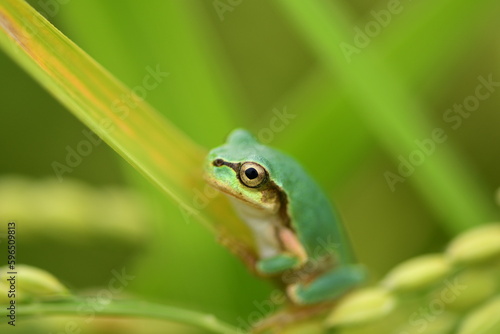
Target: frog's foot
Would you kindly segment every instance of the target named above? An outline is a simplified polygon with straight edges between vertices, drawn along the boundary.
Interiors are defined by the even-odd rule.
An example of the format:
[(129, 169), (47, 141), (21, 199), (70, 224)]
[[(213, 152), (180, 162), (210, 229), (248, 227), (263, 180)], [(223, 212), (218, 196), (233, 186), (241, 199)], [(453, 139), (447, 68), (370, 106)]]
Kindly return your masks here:
[(263, 259), (257, 262), (257, 266), (256, 267), (258, 272), (264, 275), (272, 275), (280, 273), (293, 268), (297, 268), (304, 262), (297, 256), (292, 254), (286, 253), (281, 253), (281, 254), (271, 257)]
[(306, 284), (302, 283), (291, 284), (287, 289), (287, 293), (290, 299), (295, 303), (300, 305), (317, 303), (328, 300), (331, 300), (340, 296), (355, 286), (358, 285), (364, 281), (366, 276), (366, 272), (364, 268), (360, 266), (353, 265), (349, 266), (341, 266), (325, 273), (314, 280)]

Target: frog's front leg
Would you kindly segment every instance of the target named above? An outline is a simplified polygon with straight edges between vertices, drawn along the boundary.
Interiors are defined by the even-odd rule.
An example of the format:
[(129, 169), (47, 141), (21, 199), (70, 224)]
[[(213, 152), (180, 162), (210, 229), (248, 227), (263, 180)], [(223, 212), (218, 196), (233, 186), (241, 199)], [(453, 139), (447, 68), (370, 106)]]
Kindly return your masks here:
[(258, 261), (256, 265), (256, 268), (258, 272), (265, 276), (274, 275), (285, 271), (289, 269), (298, 268), (303, 262), (295, 255), (287, 253), (282, 253), (275, 256), (263, 259)]
[(258, 272), (266, 276), (280, 273), (290, 269), (296, 269), (305, 264), (307, 260), (307, 256), (306, 252), (295, 235), (290, 229), (281, 227), (276, 232), (279, 239), (284, 248), (282, 252), (271, 257), (262, 259), (257, 262), (256, 267)]
[(367, 276), (364, 267), (357, 265), (342, 265), (324, 273), (316, 278), (312, 281), (307, 283), (297, 283), (290, 285), (287, 289), (287, 294), (292, 301), (297, 304), (312, 304), (333, 299), (339, 297), (350, 289), (363, 282)]

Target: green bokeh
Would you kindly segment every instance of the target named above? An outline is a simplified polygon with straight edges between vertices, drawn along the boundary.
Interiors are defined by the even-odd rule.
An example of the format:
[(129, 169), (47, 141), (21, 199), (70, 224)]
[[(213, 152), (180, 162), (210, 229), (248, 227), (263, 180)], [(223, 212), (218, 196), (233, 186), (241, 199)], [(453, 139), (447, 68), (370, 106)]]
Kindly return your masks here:
[[(434, 128), (444, 128), (449, 138), (426, 158), (424, 166), (439, 158), (467, 171), (467, 180), (457, 180), (457, 184), (473, 182), (486, 200), (484, 207), (491, 209), (500, 179), (497, 169), (500, 159), (496, 151), (500, 138), (497, 126), (499, 120), (500, 92), (494, 91), (455, 131), (442, 119), (446, 110), (474, 95), (479, 75), (500, 80), (498, 37), (500, 5), (494, 1), (483, 0), (470, 5), (454, 1), (401, 2), (403, 10), (391, 16), (391, 22), (371, 38), (368, 46), (352, 57), (353, 62), (375, 55), (392, 72), (385, 77), (377, 67), (375, 80), (397, 84), (398, 92), (378, 90), (379, 101), (401, 100), (399, 87), (421, 106), (418, 116), (403, 110), (389, 110), (395, 117), (389, 121), (408, 120), (395, 126), (388, 124), (386, 134), (375, 107), (372, 114), (360, 110), (360, 102), (367, 98), (347, 84), (340, 69), (330, 69), (300, 26), (278, 1), (243, 1), (220, 17), (212, 1), (152, 0), (142, 2), (128, 1), (73, 0), (64, 4), (54, 1), (29, 1), (63, 32), (130, 88), (140, 86), (149, 69), (158, 67), (171, 74), (156, 88), (147, 92), (145, 99), (197, 142), (208, 149), (221, 143), (228, 132), (236, 126), (245, 127), (257, 134), (270, 128), (274, 117), (285, 109), (295, 117), (272, 134), (271, 144), (294, 155), (320, 182), (339, 210), (350, 233), (359, 258), (378, 277), (399, 261), (417, 254), (438, 250), (453, 233), (453, 223), (444, 219), (453, 215), (438, 214), (443, 198), (429, 194), (440, 185), (427, 184), (420, 167), (392, 192), (384, 177), (386, 171), (398, 172), (399, 156), (408, 157), (413, 151), (394, 152), (401, 137), (393, 130), (412, 136), (415, 117), (425, 119), (426, 128), (414, 140), (422, 141), (430, 136)], [(135, 223), (144, 231), (139, 241), (125, 238), (99, 238), (77, 244), (68, 244), (66, 235), (39, 236), (27, 229), (21, 237), (22, 262), (48, 269), (72, 288), (81, 290), (107, 284), (112, 269), (126, 266), (136, 278), (127, 291), (147, 299), (212, 313), (238, 326), (238, 318), (246, 319), (269, 294), (271, 285), (248, 274), (242, 264), (216, 243), (213, 236), (194, 221), (188, 224), (176, 205), (144, 180), (104, 143), (96, 147), (68, 177), (81, 180), (99, 189), (110, 184), (135, 189), (145, 197), (149, 209), (148, 220)], [(39, 178), (56, 177), (51, 164), (65, 159), (67, 146), (74, 147), (85, 137), (82, 133), (86, 128), (9, 59), (0, 52), (1, 114), (0, 148), (3, 157), (0, 172), (4, 176), (15, 174), (25, 177), (35, 184)], [(387, 2), (336, 1), (334, 7), (347, 9), (342, 18), (352, 30), (350, 44), (355, 44), (356, 27), (362, 29), (375, 20), (373, 12), (387, 9)], [(499, 217), (486, 211), (477, 213), (476, 225)], [(334, 60), (343, 69), (353, 65), (343, 59)], [(453, 151), (453, 160), (446, 159)]]

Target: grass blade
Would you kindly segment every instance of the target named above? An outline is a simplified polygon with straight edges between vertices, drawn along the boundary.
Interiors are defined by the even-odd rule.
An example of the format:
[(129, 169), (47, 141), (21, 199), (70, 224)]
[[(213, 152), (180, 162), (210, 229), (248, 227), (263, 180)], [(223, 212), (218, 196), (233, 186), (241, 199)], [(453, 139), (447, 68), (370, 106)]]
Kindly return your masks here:
[[(5, 0), (0, 3), (0, 46), (44, 87), (134, 167), (177, 202), (186, 215), (195, 217), (231, 245), (234, 252), (252, 252), (253, 245), (246, 228), (234, 215), (220, 196), (211, 200), (210, 206), (196, 207), (194, 199), (198, 188), (203, 191), (205, 184), (202, 179), (202, 166), (205, 152), (174, 126), (161, 116), (147, 103), (118, 81), (25, 2), (17, 0)], [(157, 76), (167, 75), (159, 69), (153, 69)], [(129, 104), (122, 103), (123, 96), (128, 97)], [(225, 223), (216, 226), (208, 221)]]
[[(388, 151), (395, 157), (409, 154), (416, 149), (415, 141), (431, 137), (434, 129), (424, 116), (425, 107), (407, 91), (394, 71), (386, 65), (375, 48), (369, 48), (350, 63), (346, 62), (345, 56), (339, 45), (345, 41), (349, 41), (350, 26), (346, 19), (350, 16), (336, 1), (329, 6), (323, 2), (279, 1), (283, 8), (290, 16), (297, 28), (303, 35), (324, 65), (336, 74), (346, 87), (352, 101), (357, 103), (359, 110), (367, 123)], [(447, 145), (440, 145), (438, 153), (426, 157), (425, 161), (418, 169), (419, 177), (410, 178), (429, 205), (451, 233), (456, 233), (474, 225), (478, 222), (492, 219), (496, 214), (491, 201), (484, 194), (455, 152)]]
[(156, 304), (146, 302), (128, 301), (114, 301), (105, 305), (95, 302), (90, 302), (87, 300), (75, 300), (77, 301), (65, 302), (40, 303), (25, 305), (19, 305), (17, 308), (17, 315), (23, 317), (34, 315), (72, 315), (77, 316), (82, 314), (81, 307), (84, 305), (94, 311), (97, 316), (149, 318), (176, 322), (194, 326), (212, 333), (229, 334), (243, 333), (229, 324), (220, 321), (212, 315), (204, 314), (175, 307)]

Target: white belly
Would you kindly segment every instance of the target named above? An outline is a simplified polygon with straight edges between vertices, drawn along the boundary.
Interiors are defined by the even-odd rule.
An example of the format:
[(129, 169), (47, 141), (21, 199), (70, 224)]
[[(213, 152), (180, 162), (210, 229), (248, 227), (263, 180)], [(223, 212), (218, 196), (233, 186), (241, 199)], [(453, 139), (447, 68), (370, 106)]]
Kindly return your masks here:
[(260, 258), (268, 258), (276, 255), (282, 252), (281, 247), (276, 234), (277, 229), (280, 225), (280, 218), (277, 213), (272, 213), (250, 206), (239, 200), (231, 196), (228, 196), (236, 211), (240, 217), (252, 231), (258, 248)]

